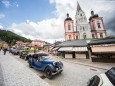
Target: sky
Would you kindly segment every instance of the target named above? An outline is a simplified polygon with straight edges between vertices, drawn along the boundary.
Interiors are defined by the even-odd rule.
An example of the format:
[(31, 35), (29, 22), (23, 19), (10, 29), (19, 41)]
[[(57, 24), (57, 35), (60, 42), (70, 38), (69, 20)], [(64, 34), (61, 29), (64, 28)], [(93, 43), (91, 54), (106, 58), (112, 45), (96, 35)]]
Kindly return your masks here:
[(9, 30), (20, 35), (33, 40), (36, 39), (50, 42), (52, 43), (56, 41), (64, 41), (64, 21), (66, 17), (67, 12), (74, 21), (75, 19), (75, 15), (77, 7), (77, 1), (78, 1), (83, 11), (85, 12), (87, 19), (88, 20), (91, 14), (90, 15), (91, 10), (92, 10), (101, 17), (103, 17), (104, 22), (108, 35), (115, 35), (115, 0), (0, 0), (0, 28), (3, 29)]

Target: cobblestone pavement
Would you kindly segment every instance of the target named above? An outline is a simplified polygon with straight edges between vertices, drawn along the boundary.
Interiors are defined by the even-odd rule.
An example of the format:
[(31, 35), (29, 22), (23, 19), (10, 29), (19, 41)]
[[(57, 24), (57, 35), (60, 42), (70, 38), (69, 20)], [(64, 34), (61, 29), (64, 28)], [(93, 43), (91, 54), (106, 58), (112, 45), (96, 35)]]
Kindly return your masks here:
[(2, 69), (4, 78), (4, 82), (6, 86), (49, 86), (49, 84), (47, 83), (39, 77), (38, 76), (38, 75), (33, 72), (23, 64), (17, 60), (15, 58), (12, 54), (11, 56), (8, 52), (6, 55), (3, 55), (3, 52), (0, 52), (0, 62)]
[[(63, 61), (62, 59), (62, 61), (64, 65), (64, 70), (61, 74), (54, 76), (52, 80), (46, 79), (48, 78), (42, 79), (51, 85), (58, 86), (87, 86), (87, 81), (93, 76), (104, 72), (107, 70), (104, 70), (96, 68), (86, 66), (78, 64), (75, 64), (71, 62)], [(23, 61), (25, 60), (19, 58), (18, 56), (14, 56), (14, 59), (15, 57), (18, 61), (22, 62), (25, 66), (29, 68), (28, 65), (27, 61)], [(45, 73), (36, 70), (34, 69), (30, 69), (39, 76), (43, 75)], [(52, 59), (59, 60), (61, 59), (55, 58)]]
[(0, 66), (0, 86), (5, 86), (4, 82), (3, 73), (1, 66), (1, 63)]

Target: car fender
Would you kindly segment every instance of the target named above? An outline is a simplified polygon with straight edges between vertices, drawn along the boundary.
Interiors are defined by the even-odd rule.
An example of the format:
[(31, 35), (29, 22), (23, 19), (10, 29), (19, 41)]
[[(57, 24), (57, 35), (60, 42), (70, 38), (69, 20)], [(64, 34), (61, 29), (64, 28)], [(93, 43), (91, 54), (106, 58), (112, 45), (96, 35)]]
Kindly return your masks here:
[(55, 71), (55, 67), (51, 64), (49, 64), (45, 67), (44, 72), (47, 67), (51, 69), (53, 73)]

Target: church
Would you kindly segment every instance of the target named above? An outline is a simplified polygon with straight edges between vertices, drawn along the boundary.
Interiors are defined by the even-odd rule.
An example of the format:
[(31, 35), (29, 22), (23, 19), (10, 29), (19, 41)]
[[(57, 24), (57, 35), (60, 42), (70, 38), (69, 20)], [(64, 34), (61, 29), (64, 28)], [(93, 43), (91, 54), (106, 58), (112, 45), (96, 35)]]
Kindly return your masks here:
[(71, 20), (73, 19), (69, 16), (69, 13), (67, 13), (67, 17), (64, 22), (65, 39), (66, 40), (70, 40), (85, 39), (92, 39), (103, 38), (107, 37), (107, 33), (104, 25), (103, 18), (104, 17), (99, 17), (98, 14), (94, 14), (94, 11), (91, 11), (91, 15), (89, 19), (89, 23), (87, 20), (87, 18), (84, 12), (81, 8), (78, 2), (77, 3), (77, 8), (75, 16), (75, 20)]

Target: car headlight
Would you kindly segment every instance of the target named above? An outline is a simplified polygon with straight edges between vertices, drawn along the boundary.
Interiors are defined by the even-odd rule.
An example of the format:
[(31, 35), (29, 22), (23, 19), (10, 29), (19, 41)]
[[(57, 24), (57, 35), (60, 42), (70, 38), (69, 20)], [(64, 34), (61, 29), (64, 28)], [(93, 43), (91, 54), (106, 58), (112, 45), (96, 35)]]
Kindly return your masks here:
[(59, 62), (53, 62), (54, 67), (55, 66), (58, 66)]

